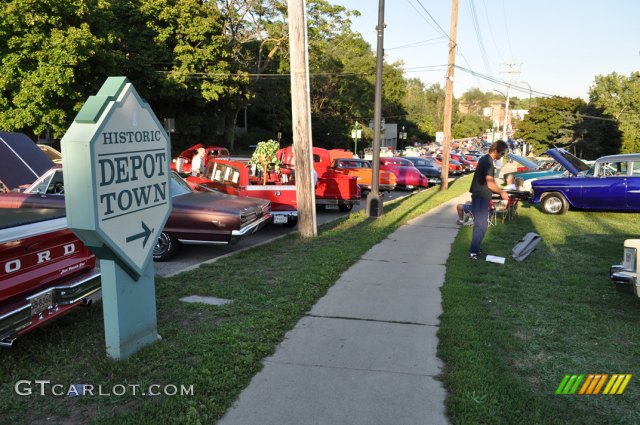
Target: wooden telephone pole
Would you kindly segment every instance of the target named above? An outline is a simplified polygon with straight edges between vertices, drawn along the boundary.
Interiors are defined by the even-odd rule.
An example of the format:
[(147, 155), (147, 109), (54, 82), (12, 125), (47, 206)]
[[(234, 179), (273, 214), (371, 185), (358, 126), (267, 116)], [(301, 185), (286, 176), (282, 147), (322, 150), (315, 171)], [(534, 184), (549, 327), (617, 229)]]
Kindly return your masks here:
[(444, 117), (444, 124), (443, 129), (444, 135), (442, 159), (441, 180), (441, 190), (448, 190), (449, 160), (451, 140), (452, 104), (453, 98), (453, 84), (455, 64), (456, 41), (458, 12), (458, 0), (452, 0), (452, 7), (450, 35), (448, 63), (448, 70), (446, 79), (445, 94)]
[(313, 174), (312, 139), (310, 105), (310, 93), (306, 15), (306, 0), (288, 0), (291, 79), (292, 113), (293, 148), (295, 167), (297, 205), (299, 216), (298, 229), (303, 237), (317, 237), (317, 227), (315, 207), (315, 188)]

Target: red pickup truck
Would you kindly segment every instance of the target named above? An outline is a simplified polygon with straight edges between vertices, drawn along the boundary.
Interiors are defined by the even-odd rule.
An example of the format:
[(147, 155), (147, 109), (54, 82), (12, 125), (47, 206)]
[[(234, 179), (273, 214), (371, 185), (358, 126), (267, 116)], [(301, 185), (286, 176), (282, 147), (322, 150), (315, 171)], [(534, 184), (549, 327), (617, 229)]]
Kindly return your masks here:
[(0, 209), (0, 346), (10, 347), (14, 345), (17, 337), (45, 324), (79, 306), (90, 305), (101, 296), (100, 272), (96, 265), (96, 258), (67, 227), (63, 209), (30, 209)]
[(214, 190), (232, 195), (265, 199), (271, 201), (271, 213), (274, 223), (292, 227), (297, 224), (298, 216), (295, 185), (284, 181), (275, 174), (269, 176), (267, 185), (263, 185), (262, 180), (255, 174), (255, 168), (250, 167), (247, 160), (210, 159), (202, 176), (190, 176), (185, 179), (194, 190)]
[[(313, 153), (314, 169), (317, 175), (317, 181), (315, 195), (316, 201), (316, 205), (322, 205), (327, 209), (338, 208), (342, 211), (350, 211), (356, 205), (360, 203), (361, 191), (356, 177), (345, 175), (338, 172), (332, 168), (332, 160), (329, 151), (321, 148), (313, 147)], [(281, 161), (284, 171), (292, 171), (295, 178), (295, 165), (292, 147), (288, 147), (279, 150), (276, 157)]]

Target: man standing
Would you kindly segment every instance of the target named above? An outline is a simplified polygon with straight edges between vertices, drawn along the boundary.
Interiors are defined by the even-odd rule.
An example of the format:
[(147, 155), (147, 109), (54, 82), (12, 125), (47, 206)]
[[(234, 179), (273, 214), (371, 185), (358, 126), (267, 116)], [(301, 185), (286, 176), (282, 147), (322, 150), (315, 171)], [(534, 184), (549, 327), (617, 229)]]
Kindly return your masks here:
[(479, 259), (482, 252), (481, 248), (481, 244), (488, 227), (488, 214), (489, 204), (493, 193), (500, 194), (502, 199), (508, 200), (508, 194), (497, 186), (494, 179), (494, 160), (501, 160), (508, 148), (508, 144), (504, 141), (500, 140), (492, 144), (487, 155), (483, 156), (479, 161), (474, 175), (470, 189), (472, 196), (472, 211), (474, 218), (474, 222), (472, 238), (470, 249), (470, 259)]
[(204, 163), (205, 149), (200, 146), (197, 151), (192, 160), (192, 171), (191, 176), (198, 176), (204, 172)]

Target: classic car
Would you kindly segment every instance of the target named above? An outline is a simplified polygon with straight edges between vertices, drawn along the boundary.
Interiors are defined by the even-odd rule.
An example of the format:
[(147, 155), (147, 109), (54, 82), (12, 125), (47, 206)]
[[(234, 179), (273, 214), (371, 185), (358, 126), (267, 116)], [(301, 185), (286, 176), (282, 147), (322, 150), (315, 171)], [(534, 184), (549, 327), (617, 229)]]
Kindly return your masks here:
[[(185, 244), (229, 244), (255, 232), (271, 220), (269, 200), (232, 196), (217, 192), (195, 192), (177, 173), (171, 172), (170, 191), (172, 198), (172, 212), (153, 250), (153, 261), (165, 261), (175, 254), (178, 248), (178, 242)], [(44, 174), (24, 191), (0, 194), (0, 208), (65, 208), (63, 172), (61, 166), (55, 166)]]
[(610, 266), (610, 279), (615, 283), (627, 286), (628, 285), (632, 287), (636, 296), (640, 297), (640, 288), (638, 280), (638, 270), (637, 268), (640, 263), (638, 260), (638, 256), (640, 253), (640, 239), (626, 239), (624, 243), (623, 259), (622, 264), (614, 265)]
[(465, 155), (455, 153), (451, 153), (450, 157), (461, 164), (466, 172), (474, 172), (477, 166), (477, 160), (475, 163), (472, 161), (468, 160), (463, 156)]
[(213, 190), (232, 195), (265, 199), (271, 201), (271, 213), (274, 223), (292, 227), (296, 225), (298, 220), (296, 186), (288, 182), (284, 182), (276, 178), (269, 179), (266, 185), (262, 184), (262, 179), (258, 178), (255, 167), (248, 166), (248, 160), (236, 160), (214, 159), (207, 164), (204, 173), (200, 176), (189, 176), (184, 180), (195, 190), (201, 191), (206, 190)]
[(44, 144), (37, 144), (38, 148), (48, 157), (50, 158), (53, 163), (58, 164), (62, 164), (62, 156), (61, 152), (52, 147), (52, 146)]
[(96, 265), (96, 258), (68, 227), (64, 210), (27, 208), (23, 209), (0, 209), (0, 347), (14, 347), (17, 338), (81, 306), (89, 306), (101, 297), (100, 269)]
[(533, 195), (531, 202), (540, 204), (542, 211), (551, 214), (563, 214), (571, 207), (585, 210), (640, 211), (640, 154), (626, 154), (605, 156), (597, 159), (591, 171), (582, 161), (563, 149), (556, 148), (545, 152), (564, 166), (570, 175), (565, 177), (542, 179), (537, 180), (532, 183)]
[(409, 189), (409, 190), (422, 187), (425, 188), (429, 186), (428, 178), (423, 175), (413, 164), (411, 161), (405, 158), (395, 157), (389, 158), (380, 158), (380, 169), (394, 173), (396, 176), (396, 187), (400, 188)]
[(177, 172), (183, 175), (191, 173), (191, 163), (194, 156), (200, 147), (205, 149), (204, 165), (205, 167), (209, 159), (216, 158), (230, 159), (230, 153), (227, 148), (218, 146), (205, 146), (202, 144), (197, 144), (180, 153), (177, 157), (173, 159), (170, 166), (172, 170)]
[(441, 183), (441, 167), (435, 163), (434, 159), (428, 158), (416, 157), (410, 156), (412, 157), (405, 157), (405, 159), (409, 160), (428, 180), (429, 185), (436, 185)]
[[(449, 162), (449, 175), (461, 175), (464, 171), (463, 165), (458, 162), (450, 159)], [(442, 157), (443, 156), (439, 155), (435, 157), (430, 157), (428, 158), (433, 158), (434, 161), (437, 165), (442, 166)]]
[[(320, 148), (313, 147), (312, 152), (314, 164), (313, 164), (317, 177), (315, 194), (316, 204), (322, 206), (326, 209), (339, 209), (345, 212), (351, 211), (354, 205), (360, 204), (361, 194), (361, 190), (355, 177), (349, 176), (336, 172), (331, 166), (331, 156), (328, 150)], [(282, 172), (286, 175), (290, 176), (290, 180), (295, 181), (295, 162), (292, 146), (278, 150), (277, 157), (281, 162)]]
[(18, 133), (0, 132), (0, 156), (2, 159), (2, 166), (0, 180), (9, 191), (23, 185), (28, 185), (32, 183), (44, 172), (53, 166), (53, 162), (38, 147), (32, 140), (22, 133)]
[[(357, 181), (362, 191), (371, 190), (373, 181), (373, 172), (371, 162), (366, 160), (349, 158), (338, 158), (333, 160), (332, 167), (337, 173), (341, 173), (348, 176), (352, 176), (357, 178)], [(380, 170), (379, 175), (379, 190), (384, 191), (390, 191), (395, 189), (396, 185), (396, 176), (391, 172)]]

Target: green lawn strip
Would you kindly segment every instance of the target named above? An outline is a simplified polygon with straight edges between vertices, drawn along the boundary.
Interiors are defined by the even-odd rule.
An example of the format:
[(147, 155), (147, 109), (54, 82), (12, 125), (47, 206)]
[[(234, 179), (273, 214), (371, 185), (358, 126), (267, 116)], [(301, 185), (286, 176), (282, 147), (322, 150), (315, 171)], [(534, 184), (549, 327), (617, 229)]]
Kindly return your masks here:
[[(158, 327), (163, 339), (161, 343), (145, 348), (130, 359), (118, 362), (106, 359), (102, 326), (102, 313), (100, 307), (71, 313), (53, 325), (36, 331), (24, 338), (19, 349), (5, 351), (0, 373), (0, 410), (11, 423), (48, 423), (73, 420), (103, 424), (211, 423), (222, 416), (249, 381), (262, 367), (260, 360), (272, 354), (284, 336), (342, 274), (369, 249), (408, 220), (468, 190), (469, 176), (452, 184), (447, 192), (430, 189), (400, 201), (385, 204), (385, 215), (377, 219), (369, 219), (361, 212), (321, 227), (317, 238), (304, 239), (294, 234), (171, 278), (156, 279)], [(138, 395), (81, 397), (19, 396), (14, 393), (13, 383), (21, 379), (44, 379), (67, 386), (76, 383), (89, 383), (108, 391), (115, 385), (140, 384)], [(144, 396), (139, 394), (150, 384), (194, 385), (194, 396)], [(224, 306), (180, 303), (179, 298), (189, 295), (211, 296), (232, 299), (234, 303)]]
[[(637, 405), (640, 389), (640, 325), (640, 299), (615, 287), (608, 279), (609, 265), (620, 263), (624, 239), (640, 234), (640, 214), (594, 213), (572, 211), (562, 216), (548, 216), (533, 208), (520, 208), (518, 219), (489, 227), (483, 248), (486, 253), (507, 257), (505, 265), (467, 260), (472, 228), (465, 228), (458, 234), (448, 261), (446, 279), (442, 290), (444, 311), (440, 328), (438, 354), (446, 363), (443, 379), (448, 390), (447, 413), (454, 424), (474, 424), (553, 423), (586, 424), (609, 423), (640, 424), (640, 410)], [(555, 395), (555, 391), (565, 374), (586, 374), (590, 373), (629, 374), (635, 375), (623, 395)], [(511, 247), (530, 230), (542, 235), (542, 242), (531, 256), (521, 263), (511, 260)]]

